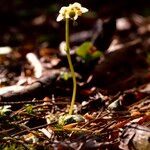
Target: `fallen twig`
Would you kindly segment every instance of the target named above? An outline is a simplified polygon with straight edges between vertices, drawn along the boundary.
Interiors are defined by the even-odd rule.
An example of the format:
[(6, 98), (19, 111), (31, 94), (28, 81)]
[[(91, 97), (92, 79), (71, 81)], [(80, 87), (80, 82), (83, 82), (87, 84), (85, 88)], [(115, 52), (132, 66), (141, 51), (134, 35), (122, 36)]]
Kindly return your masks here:
[(14, 101), (18, 101), (27, 100), (40, 97), (45, 94), (46, 94), (46, 92), (48, 93), (53, 86), (53, 84), (56, 80), (56, 79), (58, 76), (58, 72), (54, 72), (56, 73), (52, 73), (39, 79), (35, 82), (30, 85), (25, 86), (24, 89), (19, 90), (15, 92), (11, 92), (13, 91), (4, 94), (0, 96), (0, 102)]

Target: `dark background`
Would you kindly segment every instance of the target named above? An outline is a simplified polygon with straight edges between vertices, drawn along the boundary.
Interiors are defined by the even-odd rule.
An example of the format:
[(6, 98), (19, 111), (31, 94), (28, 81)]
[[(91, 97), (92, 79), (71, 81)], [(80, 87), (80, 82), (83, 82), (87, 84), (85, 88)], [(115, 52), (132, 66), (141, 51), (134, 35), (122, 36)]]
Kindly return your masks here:
[[(38, 47), (42, 45), (42, 44), (46, 42), (46, 46), (51, 47), (57, 47), (60, 42), (64, 37), (64, 26), (63, 22), (59, 23), (56, 22), (56, 18), (59, 10), (62, 6), (66, 6), (70, 3), (76, 2), (73, 0), (60, 0), (56, 2), (56, 0), (1, 0), (0, 3), (0, 46), (4, 46), (8, 45), (14, 47), (22, 45), (34, 45), (34, 47)], [(148, 0), (81, 0), (77, 2), (79, 2), (85, 7), (89, 8), (89, 12), (84, 17), (80, 17), (78, 21), (78, 25), (75, 29), (77, 31), (82, 29), (86, 30), (91, 28), (95, 22), (98, 17), (103, 19), (112, 17), (116, 17), (129, 16), (130, 14), (137, 13), (141, 15), (148, 16), (149, 14), (149, 9)], [(35, 23), (38, 18), (42, 20), (40, 23)], [(74, 32), (74, 29), (71, 31)]]

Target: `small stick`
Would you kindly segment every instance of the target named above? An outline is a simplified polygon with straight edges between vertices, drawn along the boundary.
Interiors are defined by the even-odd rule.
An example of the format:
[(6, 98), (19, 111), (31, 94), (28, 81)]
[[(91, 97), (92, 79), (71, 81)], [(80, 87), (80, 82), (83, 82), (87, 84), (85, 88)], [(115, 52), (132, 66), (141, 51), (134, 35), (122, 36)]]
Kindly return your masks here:
[(34, 68), (34, 73), (36, 78), (40, 78), (42, 75), (43, 69), (42, 65), (40, 61), (34, 53), (28, 53), (26, 56), (26, 57), (29, 62), (30, 64), (31, 62), (31, 64)]

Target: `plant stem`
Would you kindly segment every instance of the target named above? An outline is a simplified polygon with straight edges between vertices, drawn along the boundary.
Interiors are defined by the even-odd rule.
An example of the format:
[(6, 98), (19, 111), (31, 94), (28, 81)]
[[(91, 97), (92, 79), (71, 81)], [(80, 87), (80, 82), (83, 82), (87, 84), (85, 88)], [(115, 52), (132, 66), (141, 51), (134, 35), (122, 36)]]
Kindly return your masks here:
[(66, 38), (66, 49), (67, 57), (69, 65), (69, 66), (71, 73), (73, 81), (73, 90), (71, 104), (69, 111), (69, 115), (72, 115), (73, 113), (73, 109), (76, 97), (76, 91), (77, 87), (76, 82), (76, 78), (74, 70), (71, 59), (70, 52), (69, 37), (69, 18), (66, 18), (66, 32), (65, 30), (66, 34), (65, 36)]

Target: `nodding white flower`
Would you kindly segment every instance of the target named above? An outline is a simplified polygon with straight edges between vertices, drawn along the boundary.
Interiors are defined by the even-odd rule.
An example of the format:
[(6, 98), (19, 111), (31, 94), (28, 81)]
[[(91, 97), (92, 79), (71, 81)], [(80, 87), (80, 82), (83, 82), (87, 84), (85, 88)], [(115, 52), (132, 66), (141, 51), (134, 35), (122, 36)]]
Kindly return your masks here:
[(59, 14), (56, 20), (59, 21), (63, 20), (67, 18), (69, 18), (73, 20), (75, 20), (79, 17), (77, 16), (80, 16), (84, 13), (88, 12), (88, 9), (84, 7), (82, 7), (80, 3), (75, 2), (74, 4), (71, 4), (67, 7), (65, 6), (60, 9)]

